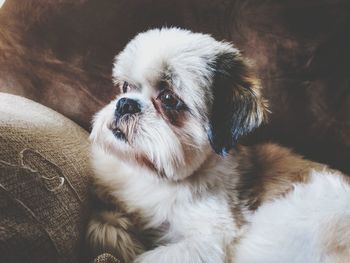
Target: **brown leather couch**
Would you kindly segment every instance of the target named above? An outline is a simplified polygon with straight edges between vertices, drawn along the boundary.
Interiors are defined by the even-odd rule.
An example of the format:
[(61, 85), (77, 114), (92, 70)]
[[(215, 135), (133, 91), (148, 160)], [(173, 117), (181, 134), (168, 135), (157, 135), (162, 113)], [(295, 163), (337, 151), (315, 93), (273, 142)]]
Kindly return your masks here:
[(233, 41), (251, 61), (264, 87), (264, 94), (270, 103), (271, 114), (269, 123), (241, 142), (250, 144), (266, 141), (273, 141), (292, 148), (310, 159), (325, 163), (350, 175), (350, 38), (348, 32), (350, 25), (350, 2), (346, 0), (263, 0), (259, 1), (245, 0), (138, 0), (131, 1), (101, 0), (7, 0), (0, 10), (0, 91), (20, 95), (38, 102), (66, 116), (88, 131), (92, 115), (115, 96), (117, 92), (110, 79), (113, 58), (136, 33), (150, 28), (164, 26), (177, 26), (211, 34), (218, 39)]

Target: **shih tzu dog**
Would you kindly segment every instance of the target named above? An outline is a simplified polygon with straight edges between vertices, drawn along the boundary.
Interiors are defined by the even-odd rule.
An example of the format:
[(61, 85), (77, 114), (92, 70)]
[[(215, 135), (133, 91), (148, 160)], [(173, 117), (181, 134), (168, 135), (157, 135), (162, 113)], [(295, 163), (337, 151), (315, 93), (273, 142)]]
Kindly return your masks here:
[(274, 144), (264, 144), (251, 147), (246, 147), (236, 144), (238, 138), (259, 126), (266, 119), (267, 105), (260, 93), (260, 85), (237, 49), (230, 43), (217, 41), (210, 36), (176, 28), (165, 28), (151, 30), (137, 35), (116, 58), (113, 71), (114, 80), (122, 93), (95, 116), (91, 135), (92, 145), (92, 161), (95, 172), (94, 188), (98, 197), (109, 205), (94, 212), (88, 226), (87, 239), (93, 251), (109, 251), (125, 262), (161, 263), (178, 262), (206, 262), (210, 263), (229, 262), (265, 263), (298, 262), (350, 262), (350, 183), (347, 177), (320, 164), (308, 161), (286, 149)]

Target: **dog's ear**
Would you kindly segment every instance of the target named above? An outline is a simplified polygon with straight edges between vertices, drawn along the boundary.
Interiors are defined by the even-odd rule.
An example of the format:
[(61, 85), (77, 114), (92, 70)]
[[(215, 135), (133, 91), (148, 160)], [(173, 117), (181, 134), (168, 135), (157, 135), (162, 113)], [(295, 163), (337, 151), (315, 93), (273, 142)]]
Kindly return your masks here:
[(260, 83), (251, 72), (247, 64), (240, 55), (238, 51), (233, 50), (225, 53), (219, 54), (211, 65), (214, 72), (212, 85), (213, 99), (212, 106), (209, 118), (209, 126), (208, 135), (211, 145), (217, 154), (224, 155), (234, 146), (239, 137), (248, 133), (260, 125), (266, 119), (267, 111), (267, 103), (262, 97), (260, 91)]

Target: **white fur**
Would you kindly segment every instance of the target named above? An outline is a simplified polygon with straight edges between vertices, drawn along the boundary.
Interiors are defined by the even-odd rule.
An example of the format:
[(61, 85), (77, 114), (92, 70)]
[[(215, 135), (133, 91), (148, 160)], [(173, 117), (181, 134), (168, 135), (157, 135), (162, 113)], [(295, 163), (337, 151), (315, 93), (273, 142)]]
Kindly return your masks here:
[(141, 255), (135, 262), (204, 262), (213, 263), (225, 261), (225, 251), (232, 241), (237, 230), (233, 222), (229, 206), (225, 198), (224, 193), (211, 196), (206, 195), (201, 198), (193, 193), (193, 186), (188, 184), (183, 185), (159, 179), (144, 169), (126, 166), (115, 158), (98, 147), (93, 147), (93, 162), (96, 172), (98, 184), (108, 185), (115, 191), (110, 192), (128, 206), (126, 208), (128, 213), (140, 212), (147, 223), (144, 228), (162, 228), (163, 223), (170, 227), (157, 242), (168, 244)]
[[(328, 172), (317, 172), (313, 171), (311, 174), (311, 181), (307, 184), (301, 184), (295, 185), (294, 190), (285, 197), (262, 205), (251, 218), (251, 226), (236, 250), (237, 251), (236, 262), (248, 263), (252, 262), (257, 263), (267, 263), (294, 262), (292, 263), (350, 262), (350, 186), (344, 182), (343, 178)], [(344, 257), (337, 258), (337, 255), (332, 253), (331, 242), (339, 243), (339, 246), (344, 246), (347, 250), (347, 259)], [(338, 235), (329, 239), (333, 231), (339, 231), (338, 227), (342, 231), (342, 235)]]

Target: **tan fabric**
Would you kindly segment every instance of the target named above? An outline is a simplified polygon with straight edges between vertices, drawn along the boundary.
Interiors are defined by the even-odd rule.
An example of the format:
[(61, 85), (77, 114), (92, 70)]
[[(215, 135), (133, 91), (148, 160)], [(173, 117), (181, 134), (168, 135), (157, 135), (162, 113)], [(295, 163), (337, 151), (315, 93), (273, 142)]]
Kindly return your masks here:
[(2, 262), (82, 262), (82, 247), (87, 199), (87, 188), (90, 171), (88, 164), (88, 134), (82, 129), (71, 121), (59, 114), (41, 105), (24, 98), (3, 93), (0, 93), (0, 253)]

